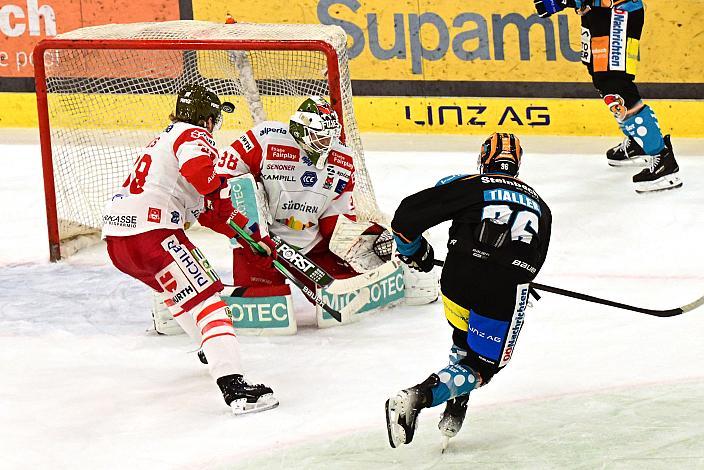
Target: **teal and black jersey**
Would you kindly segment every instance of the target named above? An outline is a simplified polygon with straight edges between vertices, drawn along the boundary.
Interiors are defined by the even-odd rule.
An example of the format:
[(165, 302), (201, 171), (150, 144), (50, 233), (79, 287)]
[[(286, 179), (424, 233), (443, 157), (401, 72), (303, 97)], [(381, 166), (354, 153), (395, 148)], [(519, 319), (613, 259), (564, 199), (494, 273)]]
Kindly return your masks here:
[[(411, 243), (418, 239), (424, 231), (444, 221), (452, 221), (448, 243), (448, 257), (469, 257), (507, 268), (514, 273), (515, 279), (521, 282), (528, 282), (533, 280), (544, 263), (549, 244), (552, 219), (550, 209), (534, 189), (516, 178), (499, 174), (484, 174), (452, 177), (441, 180), (437, 186), (419, 192), (404, 199), (397, 210), (392, 223), (392, 228), (398, 239)], [(508, 225), (511, 238), (500, 248), (487, 247), (476, 240), (475, 232), (482, 220), (489, 218)]]

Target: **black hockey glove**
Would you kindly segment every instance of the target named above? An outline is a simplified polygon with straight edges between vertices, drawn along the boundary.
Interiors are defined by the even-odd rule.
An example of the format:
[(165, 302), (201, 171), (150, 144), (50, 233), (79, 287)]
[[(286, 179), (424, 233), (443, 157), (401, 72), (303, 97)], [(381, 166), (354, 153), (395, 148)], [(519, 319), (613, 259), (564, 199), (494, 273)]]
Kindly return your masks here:
[(424, 272), (429, 272), (433, 269), (434, 263), (434, 250), (424, 237), (421, 237), (419, 249), (414, 254), (406, 256), (404, 255), (398, 255), (401, 261), (418, 270)]
[[(576, 0), (534, 0), (534, 4), (539, 17), (545, 18), (565, 9), (566, 8), (576, 8), (577, 6)], [(581, 3), (587, 3), (586, 1)]]

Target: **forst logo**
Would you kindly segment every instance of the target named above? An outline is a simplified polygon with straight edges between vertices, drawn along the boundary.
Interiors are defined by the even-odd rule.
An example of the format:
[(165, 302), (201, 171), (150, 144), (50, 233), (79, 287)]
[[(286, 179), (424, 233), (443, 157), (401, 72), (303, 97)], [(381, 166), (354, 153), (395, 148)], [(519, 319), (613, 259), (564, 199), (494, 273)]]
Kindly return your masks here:
[(282, 244), (277, 250), (277, 252), (282, 258), (302, 271), (306, 272), (312, 269), (315, 269), (315, 266), (304, 257), (298, 253), (286, 244)]

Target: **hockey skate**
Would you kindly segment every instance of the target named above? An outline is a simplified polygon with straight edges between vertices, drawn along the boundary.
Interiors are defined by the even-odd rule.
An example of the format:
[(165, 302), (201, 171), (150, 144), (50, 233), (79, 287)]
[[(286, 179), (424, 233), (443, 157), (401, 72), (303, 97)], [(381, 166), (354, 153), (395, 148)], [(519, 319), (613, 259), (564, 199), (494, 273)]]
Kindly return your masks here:
[(433, 374), (422, 383), (408, 389), (401, 390), (398, 394), (386, 401), (386, 411), (387, 429), (389, 441), (392, 448), (396, 448), (400, 445), (404, 444), (408, 444), (412, 441), (417, 423), (417, 419), (421, 409), (429, 406), (432, 401), (432, 397), (431, 388), (439, 382), (437, 374)]
[(456, 436), (461, 428), (466, 415), (469, 395), (466, 395), (449, 400), (438, 424), (438, 427), (441, 433), (442, 439), (442, 453), (446, 450), (449, 443), (449, 439)]
[(200, 362), (205, 365), (208, 365), (208, 361), (206, 356), (203, 350), (201, 349), (200, 348), (197, 352), (197, 356)]
[(608, 164), (613, 167), (630, 166), (643, 166), (647, 165), (649, 157), (638, 143), (631, 137), (626, 137), (623, 142), (607, 150), (606, 154)]
[(261, 384), (250, 385), (243, 379), (242, 375), (236, 374), (222, 377), (217, 380), (217, 384), (221, 390), (226, 404), (232, 408), (233, 413), (237, 415), (268, 410), (277, 407), (279, 403), (277, 399), (273, 396), (273, 392), (271, 388)]
[(669, 135), (664, 136), (665, 147), (659, 154), (652, 156), (649, 167), (632, 177), (635, 184), (635, 192), (642, 193), (659, 191), (678, 188), (682, 186), (682, 182), (679, 177), (679, 168), (675, 159)]

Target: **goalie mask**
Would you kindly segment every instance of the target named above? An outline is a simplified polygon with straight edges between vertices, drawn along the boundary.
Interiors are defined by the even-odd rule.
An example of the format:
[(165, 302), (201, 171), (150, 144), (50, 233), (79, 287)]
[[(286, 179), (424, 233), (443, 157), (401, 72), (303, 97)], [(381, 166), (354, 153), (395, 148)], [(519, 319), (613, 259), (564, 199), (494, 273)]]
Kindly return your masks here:
[(213, 118), (213, 131), (219, 130), (222, 124), (222, 112), (233, 113), (235, 108), (233, 104), (229, 102), (222, 102), (216, 94), (212, 91), (203, 86), (194, 84), (187, 84), (179, 91), (176, 104), (176, 111), (174, 116), (177, 120), (199, 126), (202, 126), (202, 122), (207, 123), (208, 118)]
[(341, 128), (337, 114), (328, 102), (319, 97), (311, 97), (304, 101), (290, 119), (289, 131), (296, 141), (304, 150), (315, 166), (319, 169), (324, 168), (329, 153), (333, 146), (338, 143), (341, 132)]
[(490, 173), (494, 173), (503, 174), (514, 177), (518, 175), (523, 151), (518, 137), (513, 134), (507, 133), (494, 133), (483, 143), (481, 149), (478, 160), (478, 169), (481, 174)]

